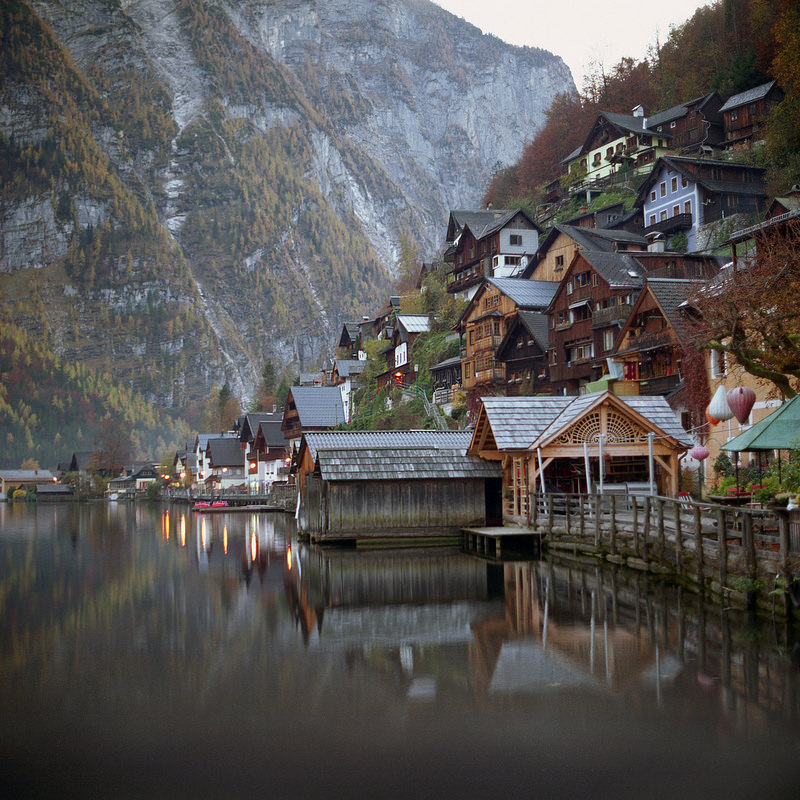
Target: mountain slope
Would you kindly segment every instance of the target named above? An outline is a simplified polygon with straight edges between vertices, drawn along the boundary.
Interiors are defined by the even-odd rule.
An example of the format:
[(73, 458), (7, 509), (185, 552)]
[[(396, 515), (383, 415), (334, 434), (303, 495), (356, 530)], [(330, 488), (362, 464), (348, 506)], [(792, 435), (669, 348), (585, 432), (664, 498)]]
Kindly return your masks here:
[(0, 151), (2, 164), (0, 290), (10, 322), (49, 342), (56, 356), (104, 370), (160, 406), (180, 408), (202, 402), (214, 382), (226, 382), (247, 403), (266, 358), (293, 373), (316, 366), (328, 354), (342, 323), (379, 303), (389, 284), (401, 235), (410, 235), (426, 258), (436, 254), (449, 208), (477, 204), (495, 162), (513, 162), (540, 125), (554, 94), (575, 89), (563, 61), (541, 50), (509, 47), (424, 0), (377, 2), (227, 0), (6, 0), (0, 13), (3, 81), (0, 91)]

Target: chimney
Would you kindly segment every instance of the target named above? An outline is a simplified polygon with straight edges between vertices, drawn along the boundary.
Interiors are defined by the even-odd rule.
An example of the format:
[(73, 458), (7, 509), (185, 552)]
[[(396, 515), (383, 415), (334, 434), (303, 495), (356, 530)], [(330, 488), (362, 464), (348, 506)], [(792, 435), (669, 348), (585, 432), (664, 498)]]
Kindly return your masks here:
[(648, 243), (648, 252), (659, 253), (663, 253), (665, 250), (665, 238), (663, 234), (664, 233), (656, 232), (648, 235), (649, 242)]

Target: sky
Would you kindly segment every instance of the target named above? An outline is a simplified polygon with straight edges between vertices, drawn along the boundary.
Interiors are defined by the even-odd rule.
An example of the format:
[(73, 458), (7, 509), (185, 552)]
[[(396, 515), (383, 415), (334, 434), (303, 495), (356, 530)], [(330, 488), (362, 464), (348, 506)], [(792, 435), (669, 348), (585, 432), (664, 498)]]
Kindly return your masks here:
[(680, 25), (691, 17), (698, 8), (712, 4), (712, 0), (672, 0), (660, 3), (637, 0), (615, 0), (603, 3), (597, 0), (459, 0), (433, 0), (436, 4), (476, 26), (486, 33), (491, 33), (509, 44), (539, 47), (562, 57), (572, 72), (576, 87), (580, 90), (592, 63), (601, 64), (609, 71), (622, 58), (628, 56), (638, 61), (646, 58), (648, 45), (667, 39), (671, 25)]

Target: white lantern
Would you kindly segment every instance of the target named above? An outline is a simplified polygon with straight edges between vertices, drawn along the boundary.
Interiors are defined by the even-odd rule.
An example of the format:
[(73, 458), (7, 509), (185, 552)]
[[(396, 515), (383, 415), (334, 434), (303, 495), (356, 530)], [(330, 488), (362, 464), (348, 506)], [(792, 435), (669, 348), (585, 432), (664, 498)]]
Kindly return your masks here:
[(734, 414), (730, 407), (728, 400), (727, 393), (724, 386), (720, 385), (716, 391), (708, 407), (709, 414), (714, 418), (720, 421), (725, 421), (733, 418)]

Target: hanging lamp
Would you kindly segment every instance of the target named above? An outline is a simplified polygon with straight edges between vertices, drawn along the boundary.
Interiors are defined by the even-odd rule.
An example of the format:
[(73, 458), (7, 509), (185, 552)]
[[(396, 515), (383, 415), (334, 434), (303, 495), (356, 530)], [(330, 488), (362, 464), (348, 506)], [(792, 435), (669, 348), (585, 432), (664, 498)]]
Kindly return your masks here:
[(748, 419), (751, 411), (755, 403), (756, 396), (754, 390), (747, 387), (738, 386), (732, 389), (727, 393), (727, 399), (729, 407), (740, 424), (744, 424)]
[(717, 389), (711, 401), (708, 406), (708, 413), (715, 419), (721, 421), (726, 421), (732, 418), (734, 414), (730, 407), (726, 390), (724, 386), (720, 385)]

